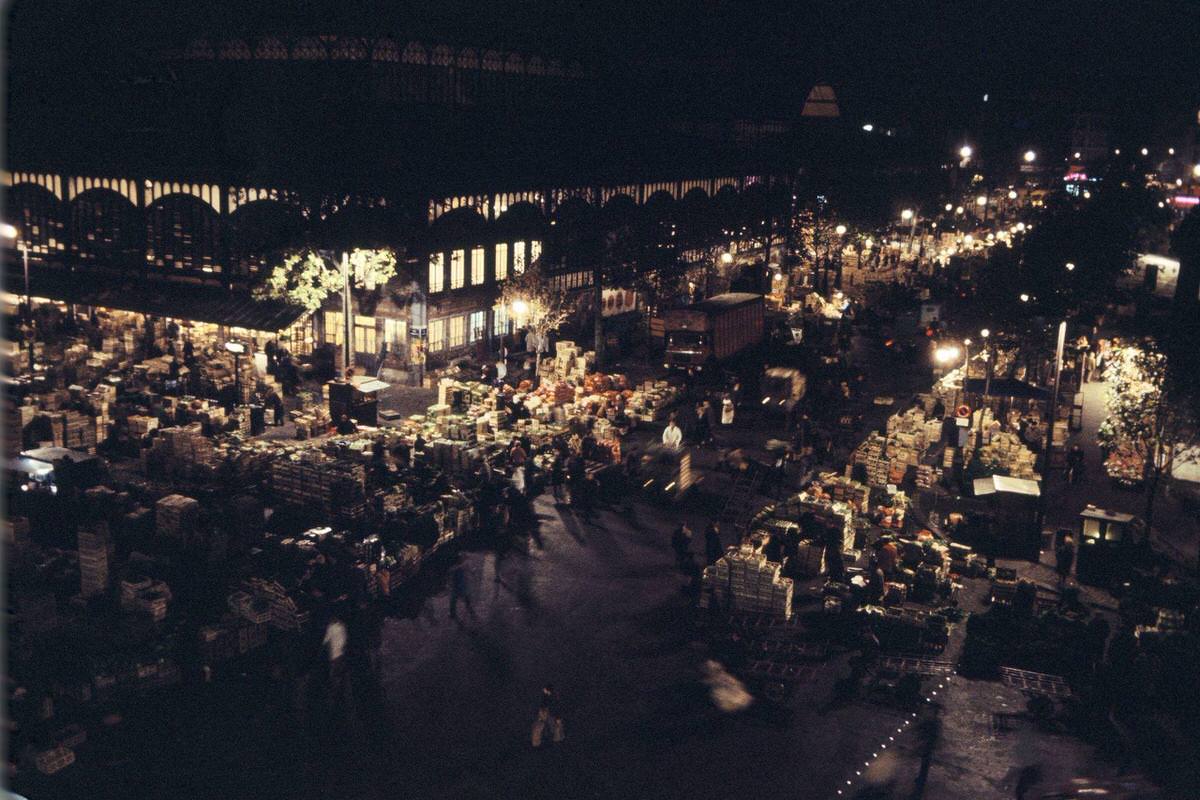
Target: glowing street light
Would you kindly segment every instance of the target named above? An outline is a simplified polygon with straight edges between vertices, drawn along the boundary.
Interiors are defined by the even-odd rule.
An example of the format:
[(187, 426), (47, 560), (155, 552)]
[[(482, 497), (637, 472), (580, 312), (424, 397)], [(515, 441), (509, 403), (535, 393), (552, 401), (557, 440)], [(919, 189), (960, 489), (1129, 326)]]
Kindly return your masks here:
[(965, 160), (970, 159), (973, 154), (973, 149), (968, 145), (964, 144), (958, 151), (960, 157)]
[(16, 240), (19, 233), (18, 229), (13, 225), (9, 223), (0, 223), (0, 236), (7, 239)]
[(840, 224), (835, 227), (835, 233), (839, 236), (843, 236), (847, 231), (846, 225)]
[(732, 263), (734, 259), (732, 253), (726, 251), (721, 254), (720, 258), (722, 263), (727, 265)]
[(1115, 148), (1114, 151), (1114, 155), (1120, 155), (1121, 152), (1119, 148)]
[(1018, 296), (1022, 303), (1026, 303), (1030, 301), (1030, 296), (1026, 293), (1022, 293)]
[(862, 130), (869, 133), (873, 131), (873, 124), (867, 123), (862, 126)]
[(1069, 272), (1073, 271), (1076, 266), (1073, 262), (1066, 262), (1065, 269)]
[(1169, 147), (1168, 150), (1168, 155), (1173, 156), (1175, 155), (1175, 150), (1173, 147)]
[(1146, 156), (1150, 153), (1146, 147), (1142, 147), (1144, 148), (1141, 148), (1140, 153), (1142, 156)]
[(935, 359), (940, 364), (946, 364), (954, 362), (959, 358), (961, 351), (957, 346), (951, 345), (940, 347), (935, 351)]
[(1200, 178), (1200, 163), (1197, 163), (1192, 170), (1193, 177), (1197, 177)]
[(990, 330), (987, 328), (983, 328), (981, 331), (981, 336), (985, 339), (987, 339), (990, 335)]
[(1073, 153), (1073, 157), (1076, 159), (1080, 159), (1081, 157), (1081, 153), (1077, 151)]
[(959, 215), (963, 214), (965, 210), (963, 206), (960, 205), (955, 208), (955, 213)]
[(1007, 195), (1009, 200), (1013, 200), (1017, 199), (1018, 193), (1014, 190), (1009, 190)]
[(1016, 228), (1018, 232), (1024, 232), (1026, 229), (1026, 225), (1022, 222), (1017, 222)]
[(913, 218), (913, 210), (905, 208), (901, 213), (901, 219), (907, 221)]
[(947, 213), (953, 210), (953, 204), (949, 203), (945, 204), (944, 209)]
[(529, 307), (526, 301), (522, 300), (515, 300), (512, 305), (512, 309), (516, 315), (522, 316), (528, 313)]
[(1026, 163), (1032, 163), (1036, 160), (1037, 156), (1036, 152), (1034, 150), (1030, 149), (1023, 154), (1023, 158)]

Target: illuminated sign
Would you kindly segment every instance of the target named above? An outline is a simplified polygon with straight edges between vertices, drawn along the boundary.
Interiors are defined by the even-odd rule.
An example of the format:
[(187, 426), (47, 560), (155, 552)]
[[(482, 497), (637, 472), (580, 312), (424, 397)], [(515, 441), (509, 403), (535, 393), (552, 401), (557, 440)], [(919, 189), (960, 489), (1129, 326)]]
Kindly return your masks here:
[(1088, 177), (1086, 173), (1078, 172), (1072, 172), (1064, 175), (1063, 180), (1067, 182), (1080, 181), (1087, 181)]
[(1178, 195), (1173, 198), (1173, 202), (1177, 205), (1188, 206), (1193, 206), (1200, 205), (1200, 197), (1196, 196)]

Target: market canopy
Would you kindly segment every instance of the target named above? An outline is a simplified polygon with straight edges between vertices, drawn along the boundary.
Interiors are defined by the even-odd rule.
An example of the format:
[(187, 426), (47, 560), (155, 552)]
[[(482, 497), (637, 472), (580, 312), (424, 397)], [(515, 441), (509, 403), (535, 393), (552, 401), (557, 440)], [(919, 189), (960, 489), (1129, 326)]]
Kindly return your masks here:
[[(291, 327), (308, 313), (305, 308), (279, 300), (254, 298), (248, 291), (231, 290), (218, 286), (182, 283), (151, 279), (136, 281), (99, 280), (86, 274), (40, 269), (30, 273), (30, 294), (34, 297), (42, 297), (63, 302), (200, 322), (265, 332), (278, 332)], [(9, 291), (21, 286), (21, 277), (5, 274), (6, 284)]]
[(1040, 496), (1040, 486), (1036, 481), (999, 475), (994, 475), (987, 477), (975, 479), (973, 483), (974, 495), (980, 497), (999, 493), (1016, 494), (1034, 497)]
[(1049, 393), (1046, 389), (1012, 378), (992, 378), (989, 386), (985, 378), (969, 378), (964, 389), (967, 393), (983, 395), (986, 386), (988, 396), (999, 397), (1007, 397), (1021, 399), (1046, 400), (1049, 398)]

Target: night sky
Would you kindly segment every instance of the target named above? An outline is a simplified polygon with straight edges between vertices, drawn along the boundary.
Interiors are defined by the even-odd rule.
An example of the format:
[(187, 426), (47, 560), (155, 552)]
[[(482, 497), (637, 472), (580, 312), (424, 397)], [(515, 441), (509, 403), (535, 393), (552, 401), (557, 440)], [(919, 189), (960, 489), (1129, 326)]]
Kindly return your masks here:
[(708, 74), (712, 106), (691, 112), (718, 116), (794, 116), (806, 89), (820, 78), (834, 83), (848, 122), (899, 126), (916, 137), (937, 140), (937, 150), (966, 132), (990, 127), (990, 134), (1018, 146), (1033, 139), (1059, 142), (1071, 111), (1107, 113), (1116, 138), (1168, 136), (1194, 119), (1200, 104), (1200, 4), (1185, 2), (946, 2), (890, 3), (865, 1), (800, 3), (666, 2), (473, 2), (251, 2), (148, 3), (131, 0), (21, 0), (9, 7), (10, 125), (35, 127), (40, 115), (102, 100), (110, 83), (155, 75), (154, 54), (162, 47), (179, 46), (201, 34), (212, 39), (268, 33), (391, 32), (398, 38), (506, 47), (579, 60), (616, 85), (656, 84), (668, 98), (692, 76)]

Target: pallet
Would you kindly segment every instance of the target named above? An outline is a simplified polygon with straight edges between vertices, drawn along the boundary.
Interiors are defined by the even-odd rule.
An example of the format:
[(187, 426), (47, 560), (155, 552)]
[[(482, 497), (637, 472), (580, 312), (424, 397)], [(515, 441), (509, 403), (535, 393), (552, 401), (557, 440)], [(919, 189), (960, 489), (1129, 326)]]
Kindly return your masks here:
[(828, 647), (824, 643), (812, 642), (788, 642), (776, 640), (766, 640), (758, 643), (758, 648), (762, 654), (770, 656), (772, 660), (781, 661), (812, 660), (823, 660), (828, 654)]
[(744, 672), (747, 677), (767, 679), (788, 682), (810, 682), (816, 677), (816, 668), (812, 666), (781, 663), (767, 660), (751, 660)]
[(878, 662), (879, 668), (891, 670), (900, 673), (908, 673), (931, 677), (939, 677), (951, 675), (954, 671), (954, 664), (948, 661), (914, 656), (882, 656)]
[(1000, 667), (1001, 680), (1007, 685), (1028, 692), (1055, 697), (1070, 697), (1072, 692), (1065, 679), (1060, 676), (1035, 672), (1008, 667)]

